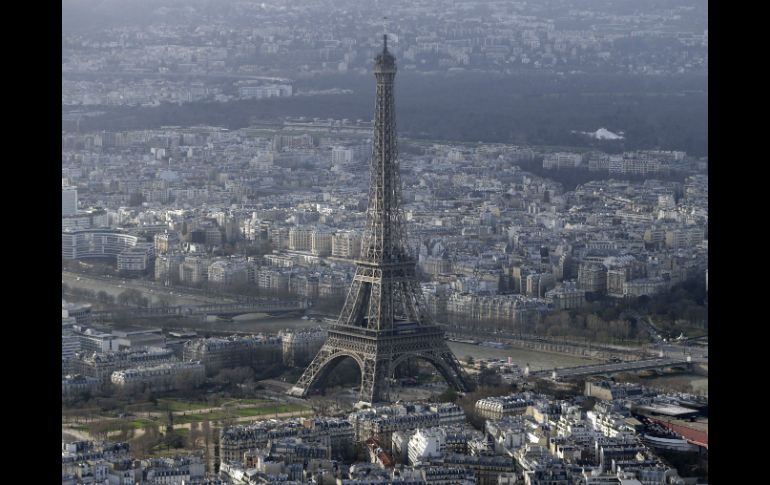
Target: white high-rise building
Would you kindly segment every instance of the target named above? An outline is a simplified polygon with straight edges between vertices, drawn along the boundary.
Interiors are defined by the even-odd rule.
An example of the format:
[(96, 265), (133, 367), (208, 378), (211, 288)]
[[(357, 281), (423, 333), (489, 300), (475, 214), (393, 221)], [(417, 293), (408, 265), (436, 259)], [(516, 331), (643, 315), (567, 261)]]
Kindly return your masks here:
[(330, 230), (322, 229), (317, 229), (311, 232), (311, 252), (316, 255), (326, 256), (332, 253), (333, 239), (333, 235)]
[(72, 186), (62, 187), (62, 216), (69, 216), (77, 214), (77, 188)]
[(347, 164), (351, 163), (354, 159), (354, 152), (351, 148), (337, 147), (332, 148), (332, 161), (333, 165)]
[(350, 231), (339, 231), (332, 238), (332, 246), (331, 251), (333, 256), (353, 259), (359, 257), (362, 239), (360, 234)]
[(420, 462), (428, 461), (432, 458), (436, 458), (441, 456), (445, 450), (446, 435), (444, 429), (440, 428), (419, 429), (419, 427), (416, 432), (411, 438), (408, 443), (408, 458), (410, 466)]

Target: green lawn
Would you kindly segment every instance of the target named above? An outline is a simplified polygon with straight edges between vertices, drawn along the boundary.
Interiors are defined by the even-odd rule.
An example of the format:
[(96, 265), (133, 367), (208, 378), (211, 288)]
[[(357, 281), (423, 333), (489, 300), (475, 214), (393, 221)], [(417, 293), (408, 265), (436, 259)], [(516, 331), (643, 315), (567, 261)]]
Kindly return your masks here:
[(203, 402), (193, 402), (170, 398), (158, 399), (158, 409), (167, 409), (176, 412), (192, 411), (212, 407), (211, 404)]
[(185, 424), (193, 422), (198, 422), (206, 420), (213, 421), (224, 420), (230, 418), (236, 418), (258, 416), (268, 416), (276, 413), (282, 413), (297, 412), (310, 409), (304, 406), (291, 404), (282, 404), (277, 406), (273, 405), (265, 405), (256, 407), (234, 408), (229, 410), (215, 411), (208, 413), (189, 413), (182, 415), (175, 413), (174, 420), (174, 424)]
[(146, 427), (150, 425), (158, 424), (158, 422), (152, 419), (143, 418), (139, 418), (132, 421), (131, 422), (134, 428), (138, 429)]
[(279, 413), (297, 412), (310, 409), (306, 407), (299, 405), (288, 404), (286, 405), (270, 406), (270, 405), (258, 407), (241, 408), (234, 411), (238, 416), (243, 417), (258, 416)]
[[(142, 418), (138, 418), (130, 421), (118, 419), (101, 421), (106, 424), (106, 432), (110, 432), (119, 431), (126, 426), (135, 429), (139, 429), (147, 427), (147, 426), (157, 424), (157, 422), (150, 419)], [(75, 428), (88, 432), (92, 429), (90, 425), (76, 426)]]
[[(240, 408), (228, 406), (228, 409), (216, 410), (209, 412), (194, 412), (209, 404), (191, 403), (169, 399), (165, 402), (173, 412), (173, 424), (185, 424), (207, 420), (212, 421), (219, 421), (227, 419), (264, 416), (269, 417), (278, 413), (286, 413), (306, 411), (311, 411), (308, 407), (295, 404), (275, 404), (271, 401), (256, 399), (241, 399), (232, 401), (232, 406), (246, 404), (255, 404), (252, 406)], [(150, 425), (157, 425), (162, 427), (167, 423), (165, 419), (137, 417), (129, 420), (119, 419), (104, 420), (108, 425), (107, 432), (118, 431), (127, 425), (134, 429), (144, 428)], [(81, 424), (72, 427), (84, 431), (89, 431), (89, 424)]]
[(244, 399), (237, 399), (229, 400), (221, 404), (230, 406), (231, 405), (260, 405), (272, 402), (264, 399), (242, 398)]
[(189, 413), (182, 415), (178, 413), (174, 415), (174, 424), (185, 424), (195, 422), (200, 422), (205, 420), (214, 421), (220, 420), (226, 418), (226, 413), (219, 411), (213, 411), (209, 413)]

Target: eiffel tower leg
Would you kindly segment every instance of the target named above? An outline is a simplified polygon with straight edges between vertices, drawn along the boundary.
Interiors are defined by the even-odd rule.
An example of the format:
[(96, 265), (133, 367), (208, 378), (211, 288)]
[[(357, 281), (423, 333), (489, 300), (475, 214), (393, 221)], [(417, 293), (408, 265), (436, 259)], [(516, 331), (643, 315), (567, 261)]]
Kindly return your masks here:
[(326, 379), (336, 366), (347, 357), (353, 358), (361, 368), (361, 358), (357, 355), (350, 352), (342, 352), (331, 344), (325, 343), (303, 373), (299, 380), (286, 394), (298, 397), (306, 397), (310, 391), (315, 385), (324, 383)]
[(367, 288), (359, 280), (354, 279), (348, 294), (338, 321), (343, 324), (353, 325), (357, 320), (358, 315), (362, 311), (362, 307), (365, 303), (367, 298)]
[(469, 376), (465, 373), (456, 357), (446, 343), (442, 341), (437, 354), (438, 358), (442, 361), (448, 373), (445, 377), (449, 383), (454, 385), (457, 390), (463, 392), (468, 392), (473, 390), (475, 386)]
[(378, 359), (374, 356), (365, 359), (362, 373), (361, 388), (359, 396), (361, 402), (365, 403), (372, 404), (389, 400), (389, 383), (388, 379), (390, 368), (390, 359)]

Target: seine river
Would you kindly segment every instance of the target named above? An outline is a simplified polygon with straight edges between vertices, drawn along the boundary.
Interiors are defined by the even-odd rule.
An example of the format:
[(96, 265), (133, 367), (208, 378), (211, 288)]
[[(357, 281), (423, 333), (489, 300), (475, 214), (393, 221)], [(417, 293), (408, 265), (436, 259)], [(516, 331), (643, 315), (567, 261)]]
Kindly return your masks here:
[(513, 347), (506, 349), (500, 349), (450, 341), (449, 345), (452, 350), (459, 359), (464, 361), (467, 356), (472, 356), (476, 359), (507, 359), (509, 356), (513, 362), (523, 369), (528, 363), (532, 371), (565, 367), (571, 367), (591, 363), (597, 361), (569, 355), (546, 353)]
[[(535, 351), (513, 347), (506, 349), (500, 349), (450, 341), (449, 346), (458, 358), (464, 361), (468, 356), (472, 356), (476, 359), (509, 359), (522, 368), (529, 364), (532, 371), (578, 366), (598, 361), (574, 356)], [(319, 323), (311, 319), (271, 317), (261, 314), (251, 314), (237, 317), (233, 323), (221, 323), (222, 328), (229, 328), (239, 331), (271, 333), (286, 329), (297, 329), (317, 327)], [(680, 374), (674, 375), (643, 378), (640, 383), (647, 386), (673, 390), (684, 390), (681, 386), (690, 386), (689, 392), (708, 395), (708, 377), (692, 374)]]
[[(532, 370), (550, 369), (562, 367), (570, 367), (590, 363), (595, 361), (578, 357), (540, 352), (516, 348), (504, 349), (498, 349), (456, 342), (449, 342), (450, 347), (459, 359), (463, 360), (469, 355), (479, 359), (506, 359), (511, 356), (512, 361), (522, 367), (529, 363)], [(287, 329), (299, 329), (316, 327), (322, 325), (312, 319), (269, 317), (263, 314), (250, 314), (236, 317), (235, 322), (218, 324), (223, 328), (228, 328), (239, 331), (260, 332), (267, 333)]]
[[(510, 359), (523, 369), (528, 363), (532, 371), (577, 366), (597, 361), (574, 356), (527, 350), (514, 347), (507, 349), (499, 349), (457, 342), (449, 342), (450, 347), (459, 359), (465, 360), (468, 355), (478, 359)], [(275, 333), (281, 330), (311, 328), (322, 325), (312, 319), (304, 320), (297, 316), (272, 316), (256, 313), (238, 316), (231, 322), (210, 322), (205, 326), (207, 330), (261, 333)], [(160, 293), (174, 304), (199, 304), (205, 301), (214, 302), (218, 299), (189, 295), (156, 287), (150, 289), (138, 282), (128, 281), (125, 285), (120, 281), (106, 281), (83, 277), (78, 280), (72, 274), (63, 275), (63, 280), (72, 286), (86, 288), (95, 291), (103, 290), (115, 295), (130, 287), (138, 289), (154, 300)], [(689, 385), (692, 392), (708, 395), (708, 377), (691, 374), (679, 374), (681, 375), (662, 376), (642, 379), (643, 384), (655, 387), (668, 388), (678, 388)]]

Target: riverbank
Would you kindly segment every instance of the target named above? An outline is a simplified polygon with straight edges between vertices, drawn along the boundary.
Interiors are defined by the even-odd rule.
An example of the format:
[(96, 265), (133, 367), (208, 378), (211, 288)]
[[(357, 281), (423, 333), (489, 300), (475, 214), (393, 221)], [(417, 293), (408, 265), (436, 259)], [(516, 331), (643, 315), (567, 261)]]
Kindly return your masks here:
[(450, 348), (460, 360), (465, 361), (467, 356), (471, 356), (475, 359), (506, 359), (511, 358), (512, 362), (523, 368), (529, 363), (531, 371), (544, 370), (550, 370), (556, 368), (571, 367), (593, 363), (594, 360), (569, 355), (523, 349), (515, 347), (501, 349), (458, 342), (448, 341)]

